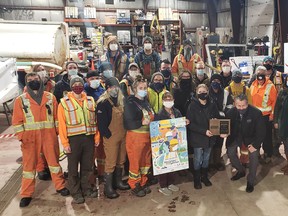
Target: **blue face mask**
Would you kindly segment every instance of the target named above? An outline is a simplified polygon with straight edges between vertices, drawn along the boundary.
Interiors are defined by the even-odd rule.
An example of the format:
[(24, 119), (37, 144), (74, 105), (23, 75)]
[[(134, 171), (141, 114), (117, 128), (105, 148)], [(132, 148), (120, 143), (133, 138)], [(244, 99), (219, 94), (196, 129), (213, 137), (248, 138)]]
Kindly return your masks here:
[(221, 85), (220, 83), (216, 82), (212, 82), (211, 85), (213, 89), (220, 89)]
[(147, 90), (138, 90), (137, 93), (137, 95), (141, 97), (142, 98), (146, 97), (147, 93)]
[(70, 76), (74, 76), (78, 74), (78, 70), (72, 69), (70, 70), (68, 70), (68, 75)]
[(204, 76), (204, 70), (202, 69), (196, 69), (196, 72), (198, 76)]
[(111, 70), (107, 70), (103, 71), (103, 76), (107, 78), (111, 78), (113, 75), (113, 71)]

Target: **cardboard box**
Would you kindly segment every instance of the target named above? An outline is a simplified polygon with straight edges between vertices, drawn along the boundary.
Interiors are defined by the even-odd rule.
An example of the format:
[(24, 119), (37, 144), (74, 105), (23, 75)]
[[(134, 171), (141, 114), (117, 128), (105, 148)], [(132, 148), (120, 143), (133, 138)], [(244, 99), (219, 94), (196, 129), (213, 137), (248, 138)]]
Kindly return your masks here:
[(103, 20), (105, 20), (105, 24), (116, 24), (117, 20), (117, 19), (116, 15), (105, 15), (105, 19)]
[(209, 125), (209, 129), (212, 133), (214, 135), (226, 134), (230, 135), (230, 119), (210, 119)]

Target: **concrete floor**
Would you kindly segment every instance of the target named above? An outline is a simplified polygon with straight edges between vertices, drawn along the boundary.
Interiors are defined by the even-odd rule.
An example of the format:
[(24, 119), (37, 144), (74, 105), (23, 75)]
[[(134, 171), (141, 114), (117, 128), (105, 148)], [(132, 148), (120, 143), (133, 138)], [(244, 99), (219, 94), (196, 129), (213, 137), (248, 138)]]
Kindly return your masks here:
[[(117, 215), (121, 216), (138, 215), (190, 215), (209, 215), (245, 216), (272, 215), (283, 216), (288, 214), (288, 189), (287, 184), (288, 176), (284, 176), (279, 170), (287, 162), (282, 158), (274, 158), (272, 164), (258, 167), (257, 184), (253, 193), (249, 194), (245, 192), (246, 182), (245, 177), (233, 183), (230, 179), (232, 174), (230, 165), (226, 165), (226, 171), (211, 174), (211, 181), (214, 185), (210, 187), (203, 186), (203, 190), (195, 190), (193, 186), (193, 177), (189, 172), (187, 177), (178, 177), (177, 182), (181, 190), (171, 196), (164, 196), (157, 191), (159, 185), (151, 186), (152, 193), (143, 198), (138, 198), (131, 195), (128, 191), (124, 192), (120, 192), (120, 197), (115, 200), (106, 199), (103, 195), (103, 185), (100, 185), (100, 197), (95, 199), (87, 199), (85, 204), (73, 204), (71, 197), (64, 198), (57, 194), (51, 182), (37, 181), (35, 196), (28, 208), (20, 209), (19, 206), (20, 196), (16, 195), (2, 214), (6, 216), (23, 215), (31, 216), (42, 215), (82, 215)], [(0, 139), (0, 174), (1, 178), (0, 185), (1, 189), (19, 166), (16, 161), (21, 155), (19, 142), (15, 138)], [(3, 126), (2, 118), (0, 115), (0, 126), (1, 134), (13, 132), (11, 127)], [(65, 169), (67, 161), (66, 160), (60, 163)], [(226, 155), (223, 156), (226, 162)]]

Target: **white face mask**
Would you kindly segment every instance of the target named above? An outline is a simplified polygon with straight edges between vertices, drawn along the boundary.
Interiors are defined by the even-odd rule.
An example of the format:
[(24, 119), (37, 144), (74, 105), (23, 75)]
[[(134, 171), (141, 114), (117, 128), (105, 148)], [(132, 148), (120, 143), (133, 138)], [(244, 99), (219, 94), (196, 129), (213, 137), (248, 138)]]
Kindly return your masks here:
[(72, 70), (68, 70), (68, 75), (73, 76), (77, 75), (78, 71), (76, 68), (76, 70), (74, 69), (70, 69)]
[(91, 80), (90, 83), (90, 87), (94, 89), (97, 89), (100, 85), (100, 80)]
[(113, 71), (111, 70), (107, 70), (103, 71), (103, 76), (107, 78), (109, 78), (113, 76)]
[(37, 72), (40, 77), (42, 81), (46, 81), (47, 78), (48, 80), (48, 75), (46, 70), (42, 71)]
[(145, 43), (144, 45), (144, 49), (147, 50), (151, 50), (152, 48), (152, 44), (150, 43)]
[(118, 45), (116, 44), (110, 44), (109, 47), (111, 51), (117, 51), (118, 49)]
[(174, 101), (163, 101), (163, 106), (169, 109), (173, 107), (174, 105)]
[(230, 70), (230, 66), (224, 66), (223, 65), (222, 70), (224, 73), (229, 73), (231, 69)]
[(142, 75), (138, 72), (140, 71), (130, 71), (129, 69), (129, 76), (133, 79), (135, 79), (137, 75)]

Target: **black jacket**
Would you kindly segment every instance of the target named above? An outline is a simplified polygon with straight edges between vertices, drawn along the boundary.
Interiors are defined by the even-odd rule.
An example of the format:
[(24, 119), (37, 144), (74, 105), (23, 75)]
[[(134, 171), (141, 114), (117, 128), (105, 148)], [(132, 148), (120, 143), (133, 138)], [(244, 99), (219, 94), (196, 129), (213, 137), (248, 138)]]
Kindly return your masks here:
[(258, 109), (248, 104), (248, 108), (246, 112), (243, 116), (241, 121), (240, 115), (236, 108), (236, 107), (231, 108), (227, 113), (226, 118), (230, 119), (231, 121), (231, 127), (230, 136), (228, 136), (226, 143), (227, 146), (232, 145), (232, 143), (237, 140), (236, 139), (240, 137), (240, 141), (242, 138), (242, 144), (243, 142), (245, 146), (247, 146), (251, 144), (255, 148), (259, 149), (265, 137), (265, 133), (266, 131), (265, 127), (265, 123), (262, 116), (262, 112)]
[(197, 148), (206, 148), (211, 147), (215, 144), (216, 136), (210, 137), (206, 136), (206, 131), (209, 130), (209, 120), (213, 118), (219, 118), (219, 112), (215, 104), (208, 99), (208, 101), (206, 105), (205, 106), (200, 104), (199, 100), (195, 98), (193, 98), (188, 108), (186, 118), (191, 122), (188, 126), (188, 130), (190, 131), (190, 142), (188, 143), (191, 143), (192, 147)]
[[(172, 119), (171, 118), (168, 112), (163, 108), (155, 115), (155, 119), (154, 120), (156, 121), (168, 119)], [(175, 118), (179, 118), (182, 117), (182, 116), (179, 110), (173, 107), (172, 110), (175, 117)]]
[(232, 79), (232, 72), (229, 73), (231, 74), (227, 77), (224, 76), (223, 72), (221, 72), (220, 75), (222, 76), (223, 86), (224, 89), (229, 85)]
[(134, 130), (139, 128), (142, 126), (143, 114), (142, 109), (144, 109), (151, 113), (152, 109), (147, 99), (141, 100), (134, 96), (135, 95), (130, 95), (125, 101), (124, 108), (124, 128), (127, 130)]
[[(112, 110), (113, 106), (111, 104), (108, 100), (106, 100), (99, 102), (97, 105), (96, 111), (97, 117), (98, 128), (101, 136), (109, 139), (112, 135), (110, 129), (109, 131), (109, 126), (111, 122), (112, 118)], [(117, 103), (117, 98), (114, 98), (110, 97), (111, 100), (114, 104), (115, 106)]]
[(173, 93), (174, 101), (174, 107), (180, 111), (182, 115), (182, 116), (186, 116), (186, 113), (189, 105), (191, 101), (191, 99), (193, 95), (194, 94), (192, 90), (190, 91), (192, 92), (184, 91), (180, 88), (173, 88), (172, 95)]

